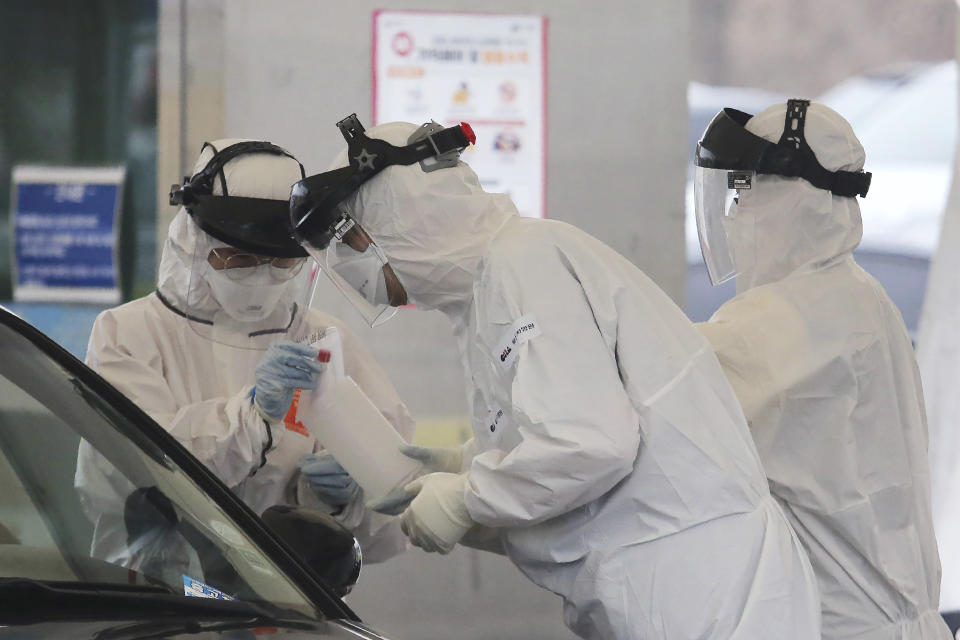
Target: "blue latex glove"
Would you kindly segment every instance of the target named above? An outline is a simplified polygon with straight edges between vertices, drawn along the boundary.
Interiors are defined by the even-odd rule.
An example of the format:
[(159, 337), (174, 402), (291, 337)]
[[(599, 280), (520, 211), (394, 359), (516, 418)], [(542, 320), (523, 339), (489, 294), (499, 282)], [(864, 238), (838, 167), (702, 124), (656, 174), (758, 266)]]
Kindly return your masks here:
[(297, 388), (311, 390), (316, 388), (319, 375), (323, 370), (323, 364), (318, 361), (319, 349), (289, 341), (279, 341), (270, 346), (255, 369), (256, 386), (253, 401), (259, 412), (266, 418), (272, 421), (281, 420), (286, 414), (293, 399), (294, 392)]
[(307, 454), (302, 457), (299, 464), (300, 470), (324, 502), (333, 507), (342, 507), (348, 504), (360, 488), (348, 473), (334, 458), (329, 452), (323, 452), (319, 454)]

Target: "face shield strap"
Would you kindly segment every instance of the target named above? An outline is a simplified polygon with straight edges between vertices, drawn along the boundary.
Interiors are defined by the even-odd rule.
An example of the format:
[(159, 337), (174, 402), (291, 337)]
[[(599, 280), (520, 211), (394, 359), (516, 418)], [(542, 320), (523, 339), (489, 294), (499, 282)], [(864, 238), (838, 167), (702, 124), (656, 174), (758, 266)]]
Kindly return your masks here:
[(844, 197), (865, 196), (870, 186), (871, 176), (870, 172), (828, 171), (820, 163), (804, 137), (805, 112), (810, 101), (793, 99), (788, 102), (785, 119), (784, 132), (779, 142), (774, 144), (746, 130), (745, 126), (752, 115), (726, 107), (713, 120), (705, 132), (698, 146), (695, 161), (696, 166), (734, 171), (755, 171), (759, 174), (777, 175), (802, 178), (814, 186)]
[[(302, 178), (305, 174), (303, 166), (294, 156), (282, 148), (268, 142), (247, 141), (233, 144), (219, 152), (209, 141), (204, 143), (203, 149), (210, 147), (215, 153), (203, 169), (192, 177), (185, 177), (183, 185), (172, 185), (168, 202), (174, 206), (183, 206), (203, 231), (228, 245), (258, 254), (276, 257), (305, 257), (307, 254), (294, 239), (289, 225), (289, 207), (287, 201), (233, 196), (229, 196), (223, 168), (228, 162), (243, 154), (262, 153), (286, 156), (298, 162)], [(213, 195), (213, 185), (219, 175), (223, 195)]]
[(283, 148), (266, 141), (246, 141), (231, 145), (219, 152), (209, 141), (204, 143), (201, 152), (208, 147), (214, 151), (214, 155), (200, 172), (191, 177), (184, 177), (183, 185), (172, 185), (170, 193), (170, 204), (174, 206), (185, 206), (192, 203), (196, 195), (213, 195), (213, 179), (219, 174), (221, 181), (222, 197), (229, 197), (223, 169), (228, 162), (241, 155), (252, 153), (266, 153), (289, 157), (299, 164), (302, 179), (306, 175), (303, 165), (291, 154)]
[[(766, 173), (763, 160), (769, 158), (768, 162), (781, 171), (768, 171), (787, 177), (801, 177), (820, 189), (826, 190), (843, 197), (866, 196), (870, 185), (872, 174), (868, 172), (829, 171), (820, 164), (814, 152), (805, 139), (805, 129), (806, 111), (811, 101), (804, 99), (790, 99), (787, 103), (783, 133), (777, 145), (778, 149), (772, 154), (761, 159), (761, 166), (757, 168), (758, 173)], [(786, 151), (793, 152), (787, 155)]]
[(458, 159), (460, 151), (475, 142), (475, 135), (467, 123), (443, 129), (434, 123), (429, 123), (414, 133), (407, 146), (397, 147), (385, 141), (368, 137), (355, 113), (336, 124), (348, 145), (349, 166), (315, 175), (294, 184), (290, 201), (290, 215), (297, 237), (308, 241), (318, 249), (325, 249), (332, 237), (332, 226), (342, 218), (337, 205), (358, 190), (360, 186), (386, 168), (395, 165), (409, 165), (420, 162), (425, 172), (450, 165), (451, 158)]

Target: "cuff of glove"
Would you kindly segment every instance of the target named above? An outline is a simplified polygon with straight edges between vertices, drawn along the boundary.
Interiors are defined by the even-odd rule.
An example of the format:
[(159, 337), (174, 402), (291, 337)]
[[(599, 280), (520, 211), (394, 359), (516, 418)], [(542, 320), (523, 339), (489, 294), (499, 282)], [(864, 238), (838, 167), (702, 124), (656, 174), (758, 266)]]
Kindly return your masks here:
[(405, 517), (401, 519), (401, 528), (410, 538), (415, 545), (427, 551), (434, 551), (444, 554), (449, 554), (473, 526), (473, 521), (465, 522), (456, 518), (437, 517), (439, 514), (431, 514), (426, 517), (417, 513), (414, 527)]
[(460, 540), (476, 523), (470, 516), (465, 503), (464, 492), (468, 479), (468, 474), (461, 475), (440, 473), (432, 474), (436, 480), (443, 476), (445, 487), (434, 490), (428, 487), (416, 497), (401, 519), (401, 528), (414, 544), (428, 551), (437, 551), (448, 554)]
[(261, 449), (260, 460), (254, 473), (266, 464), (266, 454), (276, 448), (282, 438), (283, 428), (278, 428), (282, 423), (272, 419), (265, 415), (255, 401), (255, 387), (245, 394), (249, 397), (248, 409), (244, 416), (248, 425), (252, 423), (259, 427)]
[(252, 405), (254, 409), (261, 418), (267, 423), (272, 424), (280, 422), (280, 419), (276, 419), (271, 417), (265, 413), (257, 402), (254, 397), (252, 400)]

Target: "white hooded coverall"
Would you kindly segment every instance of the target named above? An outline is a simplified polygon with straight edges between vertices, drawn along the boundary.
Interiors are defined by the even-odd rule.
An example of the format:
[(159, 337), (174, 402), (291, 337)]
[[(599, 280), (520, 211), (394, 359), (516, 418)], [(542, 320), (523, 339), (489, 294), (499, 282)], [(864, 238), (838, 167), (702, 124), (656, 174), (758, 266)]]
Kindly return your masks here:
[[(258, 514), (274, 504), (298, 504), (330, 511), (297, 468), (302, 455), (321, 451), (322, 447), (296, 417), (296, 402), (282, 422), (272, 425), (272, 446), (263, 457), (268, 438), (265, 423), (250, 401), (255, 369), (265, 351), (224, 345), (197, 333), (184, 316), (193, 255), (198, 242), (211, 247), (225, 246), (201, 230), (182, 208), (173, 220), (162, 252), (157, 292), (99, 314), (92, 331), (86, 363), (137, 404), (184, 445)], [(408, 442), (415, 424), (387, 376), (351, 329), (333, 316), (311, 309), (299, 315), (281, 338), (309, 344), (319, 338), (328, 327), (336, 327), (341, 337), (345, 370)], [(122, 518), (123, 500), (133, 487), (85, 442), (81, 444), (76, 481), (85, 509), (95, 524), (93, 555), (122, 563), (127, 540)], [(300, 178), (299, 166), (292, 159), (262, 154), (241, 155), (223, 168), (230, 195), (278, 199), (287, 199), (291, 184)], [(406, 542), (395, 519), (365, 510), (362, 491), (336, 517), (355, 534), (362, 546), (365, 562), (380, 562), (406, 549)], [(207, 149), (200, 157), (194, 171), (202, 170), (213, 153)], [(215, 141), (214, 146), (221, 150), (237, 140)], [(201, 305), (217, 305), (213, 297), (205, 294)], [(219, 193), (219, 180), (215, 181), (215, 193)]]
[[(837, 197), (802, 180), (760, 175), (749, 192), (743, 189), (728, 233), (738, 268), (737, 296), (721, 307), (708, 323), (697, 325), (712, 345), (741, 402), (773, 491), (807, 550), (819, 584), (822, 607), (823, 638), (853, 640), (945, 639), (951, 636), (937, 610), (940, 570), (931, 520), (926, 424), (920, 380), (911, 344), (900, 314), (879, 283), (856, 264), (851, 253), (862, 237), (860, 209), (855, 198)], [(865, 154), (848, 123), (831, 109), (812, 103), (807, 111), (805, 138), (827, 171), (863, 169)], [(747, 130), (775, 143), (783, 131), (785, 106), (778, 104), (749, 120)]]
[[(472, 520), (502, 532), (502, 546), (515, 564), (535, 583), (563, 597), (565, 622), (584, 638), (654, 639), (735, 638), (819, 638), (819, 607), (809, 562), (769, 490), (739, 405), (710, 348), (677, 307), (634, 265), (589, 235), (564, 223), (520, 218), (508, 196), (484, 193), (472, 169), (462, 162), (456, 167), (425, 173), (417, 165), (388, 167), (344, 203), (347, 209), (382, 248), (414, 304), (443, 311), (453, 323), (471, 393), (474, 451), (464, 500)], [(415, 126), (397, 123), (371, 128), (367, 134), (403, 146)]]

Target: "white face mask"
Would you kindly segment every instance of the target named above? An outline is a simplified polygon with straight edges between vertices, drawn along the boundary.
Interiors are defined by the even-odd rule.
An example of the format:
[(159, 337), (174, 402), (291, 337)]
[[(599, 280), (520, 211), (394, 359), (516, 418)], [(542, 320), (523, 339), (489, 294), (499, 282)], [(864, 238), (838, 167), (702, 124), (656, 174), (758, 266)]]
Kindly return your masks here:
[(365, 251), (359, 252), (343, 243), (337, 243), (335, 248), (337, 261), (334, 268), (341, 278), (354, 288), (370, 303), (374, 305), (388, 305), (389, 301), (383, 268), (387, 263), (386, 256), (376, 244), (370, 243)]
[(279, 282), (273, 278), (265, 264), (258, 267), (250, 267), (253, 271), (242, 279), (236, 280), (229, 277), (222, 272), (209, 267), (204, 276), (216, 301), (227, 315), (239, 322), (254, 322), (265, 319), (275, 311), (277, 304), (287, 289), (291, 281)]

